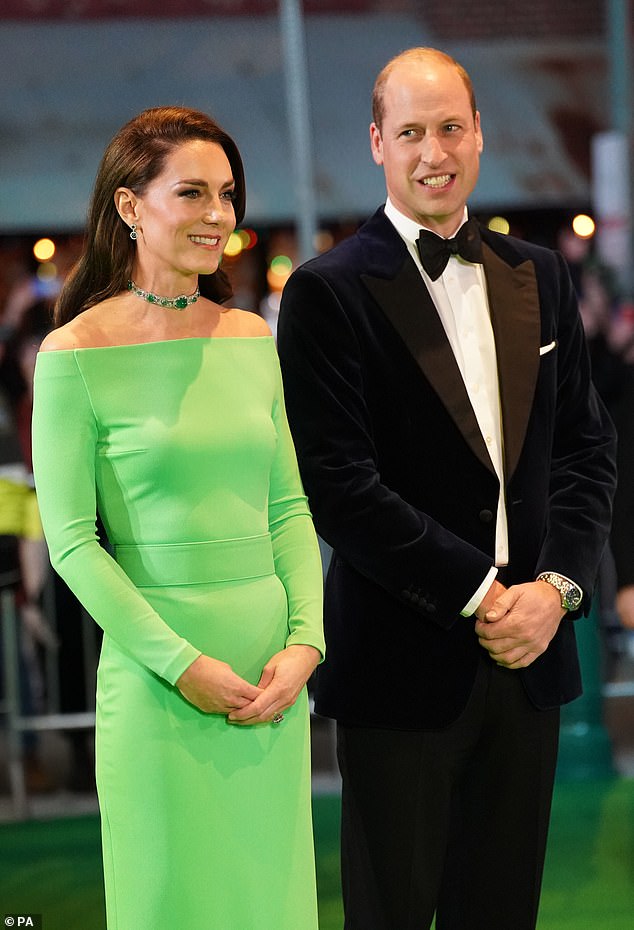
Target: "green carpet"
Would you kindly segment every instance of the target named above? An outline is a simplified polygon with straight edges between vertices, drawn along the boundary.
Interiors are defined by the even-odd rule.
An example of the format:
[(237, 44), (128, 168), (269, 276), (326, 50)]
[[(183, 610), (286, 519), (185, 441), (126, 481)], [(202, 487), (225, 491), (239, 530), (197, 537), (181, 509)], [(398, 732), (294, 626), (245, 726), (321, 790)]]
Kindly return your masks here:
[[(631, 930), (634, 926), (634, 780), (607, 779), (599, 782), (557, 783), (551, 833), (538, 930)], [(48, 822), (30, 822), (0, 825), (0, 927), (7, 913), (42, 913), (44, 930), (104, 930), (103, 895), (101, 887), (99, 825), (95, 816)], [(320, 795), (314, 801), (321, 930), (341, 930), (342, 922), (338, 869), (338, 797)]]

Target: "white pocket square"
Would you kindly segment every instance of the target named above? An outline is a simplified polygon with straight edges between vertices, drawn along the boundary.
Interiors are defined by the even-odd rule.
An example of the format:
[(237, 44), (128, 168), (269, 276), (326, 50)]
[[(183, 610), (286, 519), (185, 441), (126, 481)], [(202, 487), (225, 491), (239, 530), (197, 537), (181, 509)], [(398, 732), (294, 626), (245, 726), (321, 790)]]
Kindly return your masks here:
[(552, 342), (544, 346), (541, 346), (539, 350), (539, 355), (542, 356), (552, 351), (557, 345), (557, 341), (553, 340)]

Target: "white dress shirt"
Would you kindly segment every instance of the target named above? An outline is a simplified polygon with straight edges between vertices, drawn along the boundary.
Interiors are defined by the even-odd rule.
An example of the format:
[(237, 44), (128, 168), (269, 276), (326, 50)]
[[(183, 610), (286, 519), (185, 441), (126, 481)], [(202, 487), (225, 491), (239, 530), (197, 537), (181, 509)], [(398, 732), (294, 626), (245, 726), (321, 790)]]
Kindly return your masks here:
[[(422, 267), (416, 244), (421, 228), (420, 224), (401, 214), (387, 198), (385, 213), (403, 239), (420, 272), (441, 320), (461, 374), (492, 463), (500, 484), (496, 519), (495, 566), (508, 565), (508, 529), (504, 489), (503, 439), (495, 342), (490, 317), (485, 275), (482, 264), (466, 262), (458, 256), (451, 255), (443, 274), (434, 282)], [(471, 615), (479, 605), (495, 577), (498, 568), (493, 567), (461, 613), (466, 616)], [(461, 225), (468, 219), (466, 207)]]

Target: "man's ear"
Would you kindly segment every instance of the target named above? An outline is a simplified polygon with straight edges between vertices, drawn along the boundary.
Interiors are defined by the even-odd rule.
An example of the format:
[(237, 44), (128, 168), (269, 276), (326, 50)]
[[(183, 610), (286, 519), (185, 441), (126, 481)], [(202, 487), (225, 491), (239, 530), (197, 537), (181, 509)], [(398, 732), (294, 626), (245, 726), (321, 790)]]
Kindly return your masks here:
[(381, 133), (377, 125), (373, 122), (370, 126), (370, 134), (371, 150), (373, 159), (377, 165), (383, 165), (383, 146)]
[(476, 137), (478, 150), (479, 154), (482, 154), (484, 148), (484, 144), (479, 111), (476, 111), (474, 122), (475, 126)]

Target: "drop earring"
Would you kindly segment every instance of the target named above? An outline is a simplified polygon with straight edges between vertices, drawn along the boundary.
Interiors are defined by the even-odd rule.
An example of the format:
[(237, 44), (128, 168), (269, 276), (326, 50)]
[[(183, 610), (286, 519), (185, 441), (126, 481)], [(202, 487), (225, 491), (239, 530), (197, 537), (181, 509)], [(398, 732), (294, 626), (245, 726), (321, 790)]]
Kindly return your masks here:
[(137, 228), (136, 224), (132, 224), (131, 226), (130, 233), (130, 238), (134, 241), (136, 241), (138, 237), (137, 234)]

